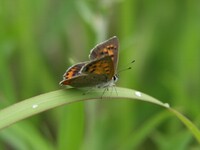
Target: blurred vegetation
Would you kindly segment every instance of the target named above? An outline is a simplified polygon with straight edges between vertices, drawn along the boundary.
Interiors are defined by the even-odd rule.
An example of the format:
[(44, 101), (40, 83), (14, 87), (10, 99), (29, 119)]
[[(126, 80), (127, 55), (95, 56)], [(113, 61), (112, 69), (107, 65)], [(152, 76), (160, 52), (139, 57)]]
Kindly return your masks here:
[[(0, 109), (27, 98), (43, 93), (62, 88), (58, 84), (65, 70), (73, 63), (87, 60), (90, 49), (97, 44), (115, 35), (119, 37), (120, 47), (119, 69), (136, 59), (132, 70), (121, 73), (118, 86), (133, 88), (149, 94), (168, 103), (175, 108), (181, 111), (193, 121), (198, 127), (200, 123), (200, 100), (200, 63), (199, 59), (200, 53), (200, 1), (176, 0), (154, 0), (150, 1), (132, 0), (112, 0), (108, 1), (82, 0), (47, 0), (22, 0), (16, 1), (0, 0)], [(115, 100), (111, 101), (102, 100), (83, 102), (53, 109), (20, 122), (0, 132), (0, 149), (4, 150), (40, 150), (67, 150), (110, 150), (114, 149), (125, 150), (135, 149), (140, 150), (179, 150), (198, 149), (199, 146), (192, 135), (176, 118), (171, 116), (160, 108), (149, 104), (136, 102)]]

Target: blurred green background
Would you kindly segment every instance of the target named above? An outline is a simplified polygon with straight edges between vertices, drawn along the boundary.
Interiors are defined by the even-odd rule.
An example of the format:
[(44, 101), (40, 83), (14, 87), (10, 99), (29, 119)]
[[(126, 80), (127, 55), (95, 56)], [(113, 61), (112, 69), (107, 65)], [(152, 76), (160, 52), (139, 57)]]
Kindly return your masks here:
[[(0, 109), (25, 99), (44, 93), (62, 88), (58, 84), (67, 68), (74, 63), (88, 60), (89, 51), (97, 44), (115, 35), (119, 37), (120, 47), (119, 69), (126, 65), (134, 59), (133, 69), (120, 74), (118, 86), (136, 89), (157, 98), (182, 112), (199, 127), (200, 121), (200, 30), (200, 1), (178, 0), (153, 0), (149, 1), (133, 0), (57, 0), (19, 0), (15, 1), (9, 0), (0, 0)], [(5, 150), (119, 150), (197, 150), (199, 146), (194, 138), (181, 122), (160, 107), (142, 102), (125, 100), (104, 100), (83, 102), (53, 109), (20, 122), (0, 132), (0, 149)]]

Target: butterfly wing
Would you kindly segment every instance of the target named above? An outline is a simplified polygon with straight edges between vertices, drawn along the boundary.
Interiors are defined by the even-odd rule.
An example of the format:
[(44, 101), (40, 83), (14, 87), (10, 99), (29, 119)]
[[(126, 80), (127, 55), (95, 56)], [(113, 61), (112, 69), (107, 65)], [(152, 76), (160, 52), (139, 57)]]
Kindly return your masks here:
[(58, 84), (63, 85), (69, 85), (73, 87), (88, 87), (95, 86), (107, 81), (107, 76), (100, 74), (89, 74), (89, 72), (83, 73), (81, 70), (83, 67), (84, 66), (88, 64), (88, 62), (82, 62), (84, 63), (80, 63), (76, 64), (69, 68), (67, 70), (63, 76), (63, 80)]
[(111, 38), (106, 41), (103, 42), (95, 46), (91, 51), (89, 57), (92, 61), (93, 60), (106, 56), (110, 56), (113, 62), (114, 66), (114, 70), (118, 69), (117, 68), (118, 62), (118, 49), (119, 45), (118, 42), (118, 38), (115, 36)]
[(61, 81), (61, 83), (59, 84), (64, 85), (70, 85), (70, 86), (79, 88), (84, 87), (94, 87), (101, 84), (105, 82), (107, 78), (105, 77), (107, 76), (103, 76), (98, 74), (80, 74), (80, 75), (73, 77), (73, 78)]
[(63, 76), (63, 80), (58, 84), (63, 85), (69, 85), (70, 84), (69, 81), (70, 80), (75, 77), (81, 74), (80, 71), (82, 68), (86, 63), (87, 62), (81, 62), (83, 63), (79, 63), (74, 65), (67, 69)]
[(81, 62), (83, 63), (79, 63), (74, 65), (67, 69), (64, 75), (63, 76), (64, 79), (71, 79), (71, 78), (76, 76), (80, 74), (80, 71), (82, 68), (87, 62)]
[(91, 61), (83, 66), (81, 70), (81, 74), (82, 73), (90, 75), (91, 74), (96, 75), (103, 76), (105, 77), (105, 81), (104, 82), (110, 81), (114, 75), (114, 66), (111, 56), (107, 56), (109, 55), (102, 57), (95, 60)]

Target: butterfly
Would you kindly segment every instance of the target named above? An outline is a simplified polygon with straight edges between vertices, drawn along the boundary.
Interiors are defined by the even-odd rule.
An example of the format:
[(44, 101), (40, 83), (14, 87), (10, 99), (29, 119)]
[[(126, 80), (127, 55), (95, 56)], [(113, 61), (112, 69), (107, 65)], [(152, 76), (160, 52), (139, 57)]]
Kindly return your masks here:
[(89, 57), (90, 60), (85, 62), (78, 63), (72, 66), (67, 69), (63, 76), (63, 80), (58, 84), (63, 85), (67, 85), (78, 88), (85, 87), (95, 87), (100, 88), (113, 86), (118, 79), (116, 71), (117, 70), (118, 60), (118, 38), (115, 36), (101, 43), (96, 45), (90, 52)]

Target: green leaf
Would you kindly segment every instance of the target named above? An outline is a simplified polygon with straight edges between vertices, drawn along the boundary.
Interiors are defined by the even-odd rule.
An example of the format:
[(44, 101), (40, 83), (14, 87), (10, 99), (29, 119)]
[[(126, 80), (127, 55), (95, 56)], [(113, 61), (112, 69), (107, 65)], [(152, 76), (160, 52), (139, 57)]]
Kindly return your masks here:
[(199, 143), (200, 143), (200, 132), (199, 130), (191, 121), (176, 110), (170, 107), (168, 103), (164, 103), (152, 97), (141, 92), (130, 89), (116, 87), (116, 92), (112, 91), (114, 90), (106, 91), (103, 96), (102, 94), (104, 89), (93, 90), (86, 94), (84, 94), (84, 91), (72, 88), (65, 90), (60, 90), (51, 92), (33, 97), (20, 102), (16, 104), (10, 106), (0, 111), (0, 129), (2, 129), (15, 123), (21, 120), (47, 110), (59, 106), (76, 102), (88, 100), (99, 99), (114, 99), (118, 98), (123, 100), (128, 99), (133, 99), (144, 101), (158, 105), (163, 107), (167, 109), (179, 119), (191, 132), (196, 138)]

